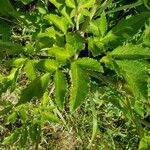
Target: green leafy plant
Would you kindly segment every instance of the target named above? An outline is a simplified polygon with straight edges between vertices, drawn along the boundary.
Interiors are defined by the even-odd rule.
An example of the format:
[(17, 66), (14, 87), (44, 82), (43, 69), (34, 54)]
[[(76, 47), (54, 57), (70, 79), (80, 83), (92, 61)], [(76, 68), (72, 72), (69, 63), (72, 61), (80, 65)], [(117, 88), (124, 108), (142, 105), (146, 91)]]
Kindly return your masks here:
[[(19, 141), (21, 148), (27, 143), (29, 135), (37, 150), (40, 142), (42, 129), (46, 121), (53, 122), (57, 122), (59, 117), (66, 125), (66, 123), (60, 112), (62, 112), (69, 108), (69, 112), (73, 114), (80, 110), (82, 104), (90, 99), (93, 116), (93, 129), (92, 140), (88, 147), (90, 149), (96, 133), (97, 127), (97, 118), (96, 114), (95, 103), (91, 97), (98, 90), (103, 95), (100, 99), (106, 99), (121, 111), (124, 115), (126, 119), (134, 123), (137, 132), (141, 141), (139, 150), (143, 148), (143, 138), (149, 134), (142, 126), (150, 127), (149, 123), (144, 119), (150, 116), (149, 107), (149, 71), (150, 67), (149, 62), (150, 57), (149, 40), (149, 29), (150, 25), (149, 21), (150, 15), (148, 2), (140, 0), (132, 4), (125, 5), (121, 2), (102, 1), (90, 0), (65, 0), (61, 1), (57, 0), (41, 1), (34, 5), (38, 8), (30, 14), (22, 13), (19, 7), (17, 12), (13, 5), (8, 1), (1, 0), (6, 7), (1, 7), (0, 14), (2, 17), (2, 23), (0, 20), (0, 27), (8, 24), (3, 28), (6, 30), (0, 30), (2, 37), (0, 41), (0, 56), (2, 65), (7, 69), (7, 73), (0, 76), (0, 93), (1, 97), (8, 91), (16, 93), (15, 103), (7, 103), (2, 99), (1, 104), (2, 108), (0, 112), (0, 116), (7, 115), (6, 124), (10, 123), (15, 124), (19, 119), (20, 123), (20, 127), (13, 130), (11, 134), (3, 140), (3, 144), (12, 144)], [(17, 28), (24, 27), (24, 31), (19, 37), (26, 42), (17, 41), (15, 30), (8, 30), (15, 25), (13, 20), (17, 21)], [(23, 7), (35, 1), (33, 0), (20, 0), (19, 4)], [(115, 18), (119, 11), (123, 11), (123, 16), (118, 20)], [(3, 19), (4, 16), (12, 18), (11, 26), (8, 25), (9, 20)], [(9, 39), (10, 32), (16, 36)], [(49, 10), (48, 3), (54, 8)], [(144, 9), (140, 11), (138, 6), (142, 6)], [(97, 87), (93, 84), (97, 80)], [(54, 115), (53, 110), (57, 110)], [(56, 108), (51, 107), (53, 104)], [(116, 84), (120, 84), (119, 88)], [(20, 82), (24, 80), (25, 83)]]

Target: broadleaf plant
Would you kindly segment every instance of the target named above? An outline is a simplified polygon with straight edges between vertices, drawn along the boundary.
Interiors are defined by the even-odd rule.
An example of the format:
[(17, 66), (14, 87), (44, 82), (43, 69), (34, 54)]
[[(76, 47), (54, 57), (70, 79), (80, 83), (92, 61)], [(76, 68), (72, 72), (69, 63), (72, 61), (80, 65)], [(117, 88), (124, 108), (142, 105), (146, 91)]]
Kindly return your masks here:
[[(143, 145), (143, 138), (149, 136), (147, 129), (150, 125), (145, 118), (150, 116), (150, 109), (148, 82), (149, 78), (150, 40), (150, 12), (148, 8), (148, 2), (140, 0), (132, 4), (124, 1), (116, 2), (109, 1), (86, 0), (39, 0), (38, 2), (34, 0), (21, 0), (14, 3), (8, 0), (1, 0), (4, 6), (0, 5), (0, 27), (4, 27), (4, 31), (0, 29), (0, 67), (6, 68), (6, 72), (0, 74), (0, 95), (2, 100), (0, 106), (0, 116), (6, 115), (6, 124), (14, 124), (21, 120), (20, 126), (12, 131), (10, 135), (3, 140), (3, 145), (19, 143), (18, 148), (24, 148), (30, 138), (35, 149), (38, 150), (43, 128), (49, 123), (57, 123), (59, 119), (67, 126), (61, 113), (66, 112), (73, 115), (82, 109), (89, 100), (92, 105), (92, 113), (96, 113), (95, 103), (91, 98), (97, 90), (102, 95), (102, 99), (109, 102), (123, 113), (126, 119), (133, 122), (140, 141), (140, 150)], [(3, 105), (5, 100), (4, 96), (7, 92), (16, 93), (15, 102), (6, 103), (6, 106)], [(96, 133), (98, 123), (95, 119), (96, 125), (94, 125), (92, 140)], [(27, 7), (28, 11), (22, 12)], [(142, 125), (147, 126), (144, 130)], [(33, 11), (29, 6), (33, 6)], [(119, 12), (123, 12), (121, 16)], [(140, 10), (139, 6), (143, 7)]]

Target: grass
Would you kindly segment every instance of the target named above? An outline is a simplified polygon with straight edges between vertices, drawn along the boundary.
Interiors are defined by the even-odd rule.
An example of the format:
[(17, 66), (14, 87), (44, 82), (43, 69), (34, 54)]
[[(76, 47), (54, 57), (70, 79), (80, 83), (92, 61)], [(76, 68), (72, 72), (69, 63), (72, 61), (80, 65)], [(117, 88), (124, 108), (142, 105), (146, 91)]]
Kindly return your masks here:
[[(123, 112), (112, 104), (113, 100), (117, 100), (120, 101), (113, 91), (108, 87), (104, 85), (98, 88), (97, 83), (93, 82), (94, 88), (91, 94), (91, 98), (87, 100), (87, 102), (82, 105), (74, 114), (70, 114), (66, 104), (65, 111), (58, 110), (60, 114), (64, 119), (66, 124), (60, 120), (58, 123), (47, 123), (42, 129), (41, 141), (39, 145), (39, 150), (84, 150), (88, 149), (93, 150), (137, 150), (139, 143), (139, 138), (136, 129), (135, 125), (131, 121), (131, 120), (124, 116)], [(4, 116), (1, 116), (0, 121), (2, 125), (0, 133), (0, 142), (2, 142), (3, 138), (7, 136), (17, 127), (16, 124), (5, 124), (6, 122)], [(21, 78), (18, 82), (18, 90), (12, 93), (8, 91), (4, 94), (3, 94), (1, 98), (14, 103), (19, 92), (19, 85), (24, 86), (24, 81), (26, 84), (26, 79), (23, 74)], [(0, 145), (0, 150), (13, 150), (17, 149), (17, 143), (12, 145), (4, 146)], [(30, 139), (28, 139), (28, 143), (26, 149), (34, 149), (33, 145)], [(8, 72), (1, 67), (3, 71), (2, 72), (4, 75)], [(93, 118), (95, 118), (96, 126), (94, 127)], [(93, 126), (94, 128), (94, 134), (93, 133)], [(119, 89), (121, 94), (121, 89)]]
[[(76, 113), (72, 115), (67, 112), (61, 112), (67, 124), (68, 128), (66, 128), (64, 124), (60, 121), (60, 122), (55, 124), (51, 124), (47, 123), (42, 130), (41, 142), (39, 148), (41, 150), (86, 150), (88, 146), (92, 136), (93, 118), (90, 101), (87, 101), (86, 104), (76, 111)], [(127, 121), (120, 110), (112, 105), (111, 103), (104, 100), (96, 99), (97, 91), (95, 94), (95, 98), (94, 100), (98, 102), (95, 106), (97, 117), (97, 122), (98, 126), (97, 127), (96, 134), (90, 148), (92, 150), (134, 150), (138, 149), (139, 138), (136, 132), (135, 127), (130, 121)], [(6, 125), (0, 133), (2, 138), (9, 134), (8, 133), (12, 131), (16, 126)], [(1, 149), (5, 150), (9, 149), (13, 149), (11, 145), (7, 147), (0, 147)], [(29, 139), (29, 143), (27, 149), (31, 149), (33, 145)], [(1, 117), (2, 123), (3, 121)]]

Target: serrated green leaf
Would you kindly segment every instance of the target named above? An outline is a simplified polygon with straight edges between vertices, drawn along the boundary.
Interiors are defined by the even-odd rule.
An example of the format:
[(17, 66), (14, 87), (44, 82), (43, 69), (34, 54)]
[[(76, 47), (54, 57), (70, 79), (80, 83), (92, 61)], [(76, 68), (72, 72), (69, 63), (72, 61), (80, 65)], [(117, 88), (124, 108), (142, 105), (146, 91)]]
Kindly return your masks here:
[(97, 21), (95, 20), (91, 20), (89, 23), (89, 24), (86, 29), (86, 32), (94, 34), (95, 36), (99, 36), (100, 34), (99, 27), (98, 29)]
[(101, 35), (104, 36), (107, 30), (107, 21), (105, 12), (104, 11), (101, 15), (100, 19), (97, 19), (96, 21), (100, 31)]
[(54, 0), (49, 0), (54, 6), (55, 4), (55, 6), (60, 12), (67, 20), (73, 27), (73, 23), (71, 19), (70, 15), (69, 11), (70, 12), (69, 8), (67, 7), (66, 6), (65, 0), (58, 1)]
[(55, 4), (55, 7), (59, 9), (62, 5), (65, 5), (65, 0), (60, 0), (62, 1), (58, 0), (60, 1), (54, 0), (49, 0), (54, 6)]
[(42, 97), (47, 87), (50, 80), (50, 74), (48, 73), (45, 74), (35, 79), (23, 90), (22, 89), (21, 97), (19, 103), (20, 104), (28, 102), (33, 98), (35, 97), (38, 98)]
[(147, 102), (148, 96), (147, 82), (148, 78), (147, 74), (148, 72), (148, 68), (150, 68), (149, 63), (145, 61), (129, 60), (117, 60), (116, 62), (120, 69), (122, 75), (125, 79), (128, 84), (130, 89), (137, 100), (142, 100), (142, 101), (146, 100)]
[(133, 45), (129, 44), (127, 45), (118, 47), (111, 52), (112, 57), (116, 59), (133, 59), (131, 60), (138, 59), (149, 59), (150, 57), (150, 49), (145, 48), (140, 46), (141, 45)]
[(150, 16), (150, 13), (149, 12), (145, 12), (138, 15), (135, 15), (127, 19), (121, 21), (112, 29), (112, 33), (118, 36), (126, 39), (130, 39), (133, 35), (137, 33), (141, 27), (143, 27), (146, 21)]
[(39, 70), (49, 72), (53, 72), (58, 69), (60, 65), (56, 60), (46, 59), (44, 60), (42, 60), (37, 63), (36, 66)]
[(58, 15), (50, 14), (48, 15), (47, 16), (46, 14), (45, 19), (51, 23), (51, 22), (59, 29), (64, 33), (68, 32), (67, 31), (67, 22), (65, 18), (63, 17), (59, 17)]
[(99, 62), (94, 59), (88, 58), (89, 57), (86, 57), (79, 59), (76, 61), (74, 62), (81, 67), (86, 70), (96, 71), (99, 72), (103, 72), (103, 68), (100, 64)]
[(84, 38), (79, 34), (77, 33), (68, 33), (66, 36), (66, 43), (72, 46), (73, 46), (73, 47), (77, 52), (77, 50), (81, 51), (83, 48), (84, 50), (85, 44)]
[(9, 75), (0, 77), (0, 94), (7, 91), (8, 88), (10, 88), (11, 92), (14, 91), (14, 90), (16, 86), (17, 78), (19, 73), (19, 69), (17, 68), (12, 68), (12, 69)]
[(70, 109), (72, 113), (74, 111), (85, 101), (89, 91), (89, 85), (90, 81), (89, 77), (84, 70), (79, 67), (79, 66), (74, 63), (71, 66), (72, 83), (72, 85), (73, 83), (71, 91), (70, 104)]
[(55, 41), (54, 40), (54, 39), (47, 36), (42, 37), (37, 39), (35, 47), (36, 51), (37, 52), (45, 48), (47, 48), (52, 47)]
[(55, 39), (57, 37), (55, 37), (58, 32), (55, 30), (53, 26), (52, 27), (46, 28), (47, 29), (43, 32), (38, 34), (37, 37), (37, 38), (41, 38), (45, 37), (54, 38)]
[(84, 7), (81, 11), (81, 14), (85, 16), (90, 16), (91, 14), (89, 10), (85, 8)]
[(106, 67), (112, 70), (115, 70), (117, 75), (120, 75), (120, 69), (113, 58), (108, 54), (108, 55), (101, 58), (100, 61), (100, 62), (105, 64)]
[(86, 31), (95, 35), (96, 36), (102, 36), (103, 37), (104, 36), (106, 32), (108, 27), (107, 28), (108, 24), (107, 26), (107, 21), (105, 12), (104, 11), (101, 15), (101, 17), (95, 20), (91, 20), (86, 30)]
[(149, 26), (145, 29), (143, 39), (143, 44), (147, 45), (145, 46), (150, 46), (150, 26)]
[(36, 77), (36, 71), (34, 62), (31, 60), (29, 60), (25, 63), (24, 70), (25, 71), (27, 76), (30, 80), (34, 80)]
[(89, 37), (88, 40), (88, 45), (89, 49), (92, 53), (93, 56), (97, 56), (104, 53), (105, 49), (104, 51), (104, 45), (105, 47), (104, 43), (100, 40), (101, 39), (97, 37), (91, 38), (93, 37)]
[(93, 7), (96, 1), (97, 0), (83, 0), (82, 8), (89, 8)]
[(55, 42), (56, 46), (62, 47), (65, 47), (65, 42), (66, 44), (64, 35), (56, 35), (56, 41), (55, 39), (56, 44)]
[(111, 30), (107, 33), (105, 37), (102, 38), (98, 41), (96, 42), (100, 44), (99, 50), (99, 54), (97, 51), (96, 55), (102, 54), (100, 50), (108, 48), (113, 48), (117, 47), (117, 46), (122, 44), (124, 41), (129, 40), (137, 33), (138, 33), (140, 29), (144, 26), (145, 22), (147, 21), (150, 16), (149, 12), (145, 12), (138, 15), (135, 15), (121, 21)]
[(55, 101), (57, 105), (61, 108), (65, 107), (64, 106), (64, 103), (67, 90), (67, 83), (66, 78), (64, 73), (58, 70), (57, 70), (54, 76), (55, 90)]
[(145, 111), (143, 102), (137, 101), (135, 101), (134, 108), (134, 109), (138, 115), (139, 114), (143, 119), (144, 117), (144, 115)]
[(73, 48), (74, 47), (70, 47), (70, 49), (68, 45), (66, 45), (66, 48), (56, 46), (51, 48), (48, 50), (48, 54), (51, 56), (53, 56), (57, 59), (56, 60), (60, 62), (65, 61), (71, 57), (75, 54), (75, 52)]

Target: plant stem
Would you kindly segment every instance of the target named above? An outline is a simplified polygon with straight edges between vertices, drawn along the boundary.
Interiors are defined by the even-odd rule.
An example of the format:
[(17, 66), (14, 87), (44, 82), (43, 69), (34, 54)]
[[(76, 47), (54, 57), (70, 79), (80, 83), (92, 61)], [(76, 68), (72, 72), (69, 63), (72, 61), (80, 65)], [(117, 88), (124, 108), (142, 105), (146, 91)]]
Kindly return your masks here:
[(81, 0), (78, 5), (77, 8), (76, 13), (76, 17), (75, 15), (76, 21), (75, 19), (76, 23), (76, 29), (78, 32), (79, 28), (79, 24), (81, 15), (80, 12), (81, 6), (82, 4), (82, 0)]

